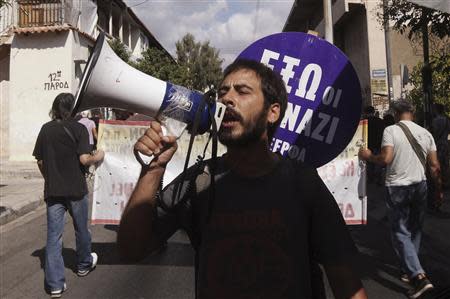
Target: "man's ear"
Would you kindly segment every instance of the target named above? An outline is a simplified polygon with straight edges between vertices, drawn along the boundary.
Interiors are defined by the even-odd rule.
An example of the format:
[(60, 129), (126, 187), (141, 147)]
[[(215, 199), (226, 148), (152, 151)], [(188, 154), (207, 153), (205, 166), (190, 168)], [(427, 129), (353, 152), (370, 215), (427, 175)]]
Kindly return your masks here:
[(273, 123), (277, 122), (280, 116), (280, 104), (278, 103), (274, 103), (270, 105), (268, 110), (267, 119), (268, 123), (275, 124)]

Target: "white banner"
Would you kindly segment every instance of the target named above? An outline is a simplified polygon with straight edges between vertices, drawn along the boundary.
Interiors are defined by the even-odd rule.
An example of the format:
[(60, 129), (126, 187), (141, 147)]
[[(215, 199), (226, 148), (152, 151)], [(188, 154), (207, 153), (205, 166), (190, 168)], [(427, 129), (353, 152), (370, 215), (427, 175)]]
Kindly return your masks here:
[(134, 157), (133, 152), (133, 147), (138, 138), (143, 135), (145, 131), (149, 126), (149, 122), (141, 121), (109, 121), (101, 120), (99, 125), (98, 140), (97, 147), (105, 150), (105, 158), (98, 168), (96, 169), (94, 181), (93, 198), (92, 217), (91, 224), (118, 224), (123, 210), (133, 190), (139, 176), (141, 167)]
[(365, 163), (359, 160), (358, 155), (359, 149), (364, 143), (367, 144), (367, 120), (361, 120), (357, 130), (352, 140), (343, 152), (337, 158), (317, 169), (319, 174), (327, 187), (333, 195), (338, 205), (347, 224), (367, 224), (367, 205), (366, 182), (366, 176)]
[[(95, 175), (93, 195), (92, 224), (118, 224), (123, 210), (133, 190), (138, 179), (141, 167), (135, 159), (133, 152), (133, 147), (138, 138), (142, 136), (148, 126), (149, 122), (121, 121), (101, 121), (99, 128), (99, 138), (98, 147), (105, 151), (105, 159), (97, 169)], [(363, 120), (360, 124), (352, 140), (345, 150), (335, 159), (318, 169), (319, 174), (326, 185), (336, 200), (347, 224), (366, 224), (367, 218), (365, 164), (358, 159), (358, 152), (361, 145), (365, 142), (367, 134), (367, 121)], [(164, 186), (171, 182), (183, 169), (187, 144), (190, 135), (183, 134), (179, 141), (179, 148), (168, 166), (163, 180)], [(197, 136), (196, 145), (193, 149), (191, 157), (197, 157), (203, 150), (205, 144), (201, 136)], [(191, 158), (190, 165), (195, 162), (195, 158)], [(221, 147), (220, 152), (225, 151)]]
[[(98, 135), (99, 137), (97, 147), (105, 150), (105, 158), (96, 171), (94, 180), (92, 218), (91, 224), (119, 224), (122, 213), (139, 177), (141, 166), (136, 160), (133, 153), (133, 147), (135, 143), (145, 132), (149, 125), (149, 122), (143, 121), (113, 121), (101, 120)], [(189, 139), (190, 135), (184, 132), (178, 140), (178, 149), (166, 168), (163, 180), (163, 188), (183, 171)], [(202, 155), (206, 144), (206, 135), (196, 136), (189, 163), (189, 166), (193, 165), (196, 161), (197, 156)], [(223, 153), (225, 148), (219, 146), (218, 154)], [(209, 146), (205, 159), (210, 157), (210, 148)]]

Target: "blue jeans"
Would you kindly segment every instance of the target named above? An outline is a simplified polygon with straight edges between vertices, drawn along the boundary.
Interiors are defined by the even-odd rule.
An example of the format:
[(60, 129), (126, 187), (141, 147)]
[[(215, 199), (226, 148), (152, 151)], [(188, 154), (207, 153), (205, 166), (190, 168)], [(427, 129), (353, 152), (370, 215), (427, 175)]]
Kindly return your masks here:
[(391, 236), (394, 250), (399, 260), (402, 271), (412, 278), (421, 273), (425, 273), (420, 263), (418, 256), (422, 233), (422, 229), (427, 203), (427, 184), (425, 180), (419, 183), (406, 186), (386, 186), (387, 193), (386, 200), (388, 211), (388, 215), (391, 227)]
[(64, 269), (64, 263), (62, 253), (62, 237), (65, 221), (65, 213), (67, 209), (72, 217), (75, 231), (77, 263), (78, 270), (82, 270), (89, 269), (92, 263), (91, 248), (91, 236), (88, 227), (88, 195), (80, 197), (51, 197), (47, 199), (47, 240), (45, 254), (45, 285), (50, 291), (55, 290), (59, 290), (63, 288), (65, 282)]

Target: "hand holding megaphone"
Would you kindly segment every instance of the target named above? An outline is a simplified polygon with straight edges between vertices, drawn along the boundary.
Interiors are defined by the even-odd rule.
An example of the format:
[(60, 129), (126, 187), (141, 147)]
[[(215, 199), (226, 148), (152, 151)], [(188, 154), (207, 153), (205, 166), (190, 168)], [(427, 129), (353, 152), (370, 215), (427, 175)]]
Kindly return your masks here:
[(164, 135), (163, 130), (163, 126), (157, 121), (152, 121), (149, 128), (146, 131), (144, 135), (139, 138), (134, 147), (134, 153), (137, 159), (141, 165), (145, 165), (148, 163), (145, 163), (140, 155), (141, 154), (148, 156), (153, 156), (150, 166), (153, 167), (165, 167), (175, 153), (177, 149), (176, 136), (170, 136)]

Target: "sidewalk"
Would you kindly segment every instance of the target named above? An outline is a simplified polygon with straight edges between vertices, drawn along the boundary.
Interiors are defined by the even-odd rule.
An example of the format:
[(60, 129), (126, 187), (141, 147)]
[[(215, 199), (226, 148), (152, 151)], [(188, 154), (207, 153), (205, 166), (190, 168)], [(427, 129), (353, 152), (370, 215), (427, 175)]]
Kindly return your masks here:
[(43, 195), (43, 191), (44, 181), (35, 162), (18, 162), (0, 161), (0, 225), (3, 225), (16, 219), (36, 209), (40, 206), (44, 204)]

